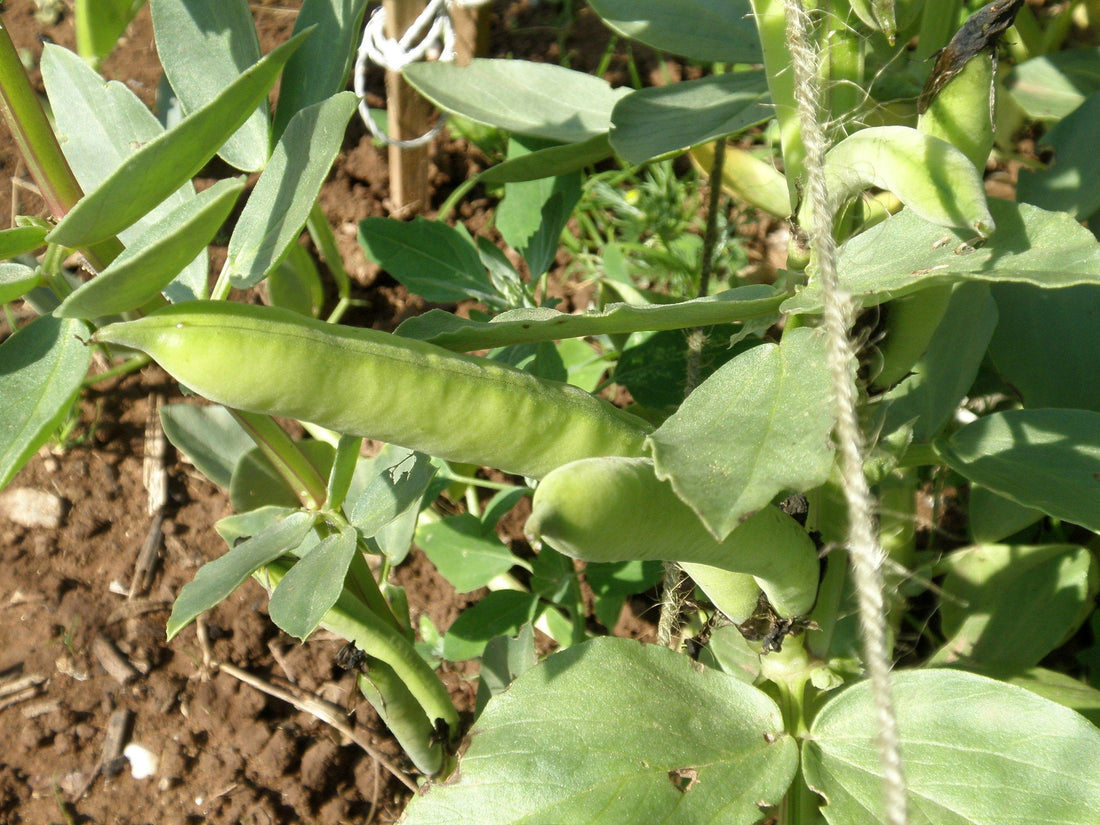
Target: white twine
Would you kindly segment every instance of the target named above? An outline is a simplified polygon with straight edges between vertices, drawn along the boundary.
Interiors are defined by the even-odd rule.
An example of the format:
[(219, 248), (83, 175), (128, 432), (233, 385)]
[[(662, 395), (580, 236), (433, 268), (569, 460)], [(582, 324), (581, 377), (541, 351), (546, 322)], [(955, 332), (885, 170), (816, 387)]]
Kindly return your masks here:
[(852, 376), (855, 354), (849, 334), (853, 312), (850, 296), (840, 288), (837, 270), (837, 246), (833, 235), (834, 209), (829, 200), (824, 171), (824, 161), (827, 144), (819, 110), (818, 59), (808, 34), (812, 26), (800, 0), (786, 0), (786, 33), (794, 71), (795, 89), (805, 149), (806, 188), (813, 215), (810, 237), (817, 260), (824, 307), (824, 325), (828, 339), (828, 361), (833, 378), (837, 417), (835, 430), (849, 518), (849, 551), (858, 601), (865, 662), (871, 686), (878, 730), (878, 742), (884, 782), (886, 821), (891, 825), (908, 825), (907, 793), (896, 718), (889, 682), (891, 663), (885, 629), (885, 611), (881, 568), (884, 556), (874, 523), (875, 503), (863, 469), (865, 445), (857, 414), (857, 392)]
[(439, 132), (445, 123), (446, 115), (442, 113), (435, 125), (426, 133), (416, 138), (401, 140), (391, 137), (375, 123), (365, 99), (367, 76), (371, 63), (397, 73), (411, 63), (424, 59), (432, 49), (439, 48), (438, 60), (453, 61), (455, 53), (455, 31), (446, 7), (446, 0), (431, 0), (421, 13), (399, 40), (388, 37), (385, 32), (386, 12), (384, 7), (377, 8), (371, 15), (364, 29), (354, 68), (354, 90), (359, 99), (359, 115), (374, 137), (389, 145), (410, 149), (428, 144)]

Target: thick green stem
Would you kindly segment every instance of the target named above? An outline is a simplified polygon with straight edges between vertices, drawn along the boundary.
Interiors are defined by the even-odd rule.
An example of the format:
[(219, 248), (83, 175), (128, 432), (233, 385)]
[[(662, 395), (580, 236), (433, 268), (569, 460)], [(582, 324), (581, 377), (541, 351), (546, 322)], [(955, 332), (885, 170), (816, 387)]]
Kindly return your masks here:
[(305, 508), (315, 510), (324, 505), (326, 497), (326, 485), (316, 469), (296, 446), (291, 438), (275, 422), (270, 416), (237, 410), (230, 410), (233, 415), (295, 492)]

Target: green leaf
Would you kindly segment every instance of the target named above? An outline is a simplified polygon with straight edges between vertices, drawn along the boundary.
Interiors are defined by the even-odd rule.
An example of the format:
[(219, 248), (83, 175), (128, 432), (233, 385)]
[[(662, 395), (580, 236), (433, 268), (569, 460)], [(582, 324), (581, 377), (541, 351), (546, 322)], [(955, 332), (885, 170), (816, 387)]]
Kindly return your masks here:
[(297, 112), (281, 136), (237, 223), (229, 243), (226, 264), (231, 284), (239, 290), (256, 284), (281, 261), (298, 238), (343, 140), (347, 123), (357, 104), (354, 93), (345, 92)]
[(549, 63), (536, 63), (512, 59), (476, 59), (463, 68), (447, 62), (418, 62), (405, 67), (403, 74), (410, 84), (439, 108), (503, 130), (564, 143), (577, 143), (607, 132), (611, 124), (611, 113), (614, 103), (628, 91), (612, 89), (605, 80)]
[(176, 126), (146, 143), (122, 162), (99, 187), (81, 199), (46, 238), (52, 242), (73, 248), (85, 246), (111, 237), (135, 222), (195, 175), (225, 141), (247, 117), (247, 112), (265, 98), (285, 62), (301, 42), (301, 35), (275, 49), (226, 88), (206, 106), (187, 117)]
[(330, 608), (335, 604), (343, 589), (348, 570), (357, 548), (357, 531), (349, 526), (344, 526), (338, 533), (326, 537), (295, 563), (277, 585), (270, 597), (269, 612), (272, 621), (285, 632), (303, 641), (316, 629)]
[[(257, 32), (246, 0), (223, 0), (213, 3), (202, 0), (150, 0), (157, 50), (166, 75), (185, 112), (194, 113), (210, 103), (261, 58)], [(247, 172), (254, 172), (264, 168), (270, 143), (266, 96), (243, 107), (240, 129), (235, 128), (218, 153), (230, 165)]]
[[(1044, 211), (1036, 207), (992, 198), (987, 202), (998, 227), (985, 244), (976, 248), (972, 231), (948, 230), (923, 220), (908, 209), (854, 237), (842, 247), (838, 268), (844, 285), (860, 307), (868, 307), (939, 284), (968, 280), (1026, 283), (1046, 289), (1100, 283), (1100, 244), (1092, 234), (1069, 215)], [(821, 308), (820, 287), (815, 279), (780, 308), (785, 312), (819, 312)]]
[(592, 393), (596, 392), (607, 369), (607, 362), (605, 356), (597, 351), (585, 340), (574, 338), (559, 341), (555, 346), (567, 371), (567, 382)]
[(997, 308), (987, 285), (979, 283), (963, 283), (956, 288), (926, 352), (914, 366), (912, 375), (886, 394), (883, 401), (888, 404), (883, 432), (889, 433), (906, 424), (912, 424), (914, 441), (927, 441), (934, 437), (953, 415), (969, 391), (978, 373), (997, 322)]
[(994, 220), (988, 209), (982, 177), (966, 155), (946, 141), (905, 126), (882, 126), (860, 130), (839, 142), (826, 155), (825, 170), (830, 197), (838, 208), (867, 189), (876, 187), (892, 192), (913, 212), (925, 220), (940, 226), (956, 228), (986, 236), (994, 230)]
[(295, 20), (294, 35), (313, 28), (312, 33), (303, 46), (288, 62), (282, 76), (272, 131), (276, 139), (282, 134), (293, 115), (336, 94), (345, 88), (355, 58), (356, 44), (360, 35), (362, 19), (368, 0), (304, 0)]
[[(45, 238), (48, 228), (44, 226), (29, 225), (27, 226), (19, 226), (0, 231), (0, 260), (7, 260), (34, 251), (46, 245)], [(2, 298), (0, 303), (5, 302), (12, 299)]]
[(1078, 680), (1061, 673), (1041, 668), (1031, 668), (1023, 673), (1009, 676), (1007, 681), (1049, 700), (1071, 709), (1082, 715), (1095, 725), (1100, 726), (1100, 691)]
[(0, 304), (11, 302), (21, 297), (36, 287), (39, 282), (39, 276), (34, 269), (19, 263), (0, 263)]
[(387, 555), (393, 565), (400, 564), (410, 549), (417, 518), (427, 491), (437, 469), (425, 455), (387, 444), (374, 462), (374, 473), (350, 509), (350, 521), (366, 538), (373, 538), (381, 551)]
[[(301, 504), (298, 495), (259, 447), (253, 447), (237, 461), (228, 489), (232, 505), (239, 513), (269, 505), (292, 507)], [(307, 459), (317, 470), (320, 477), (326, 477), (333, 463), (335, 451), (331, 444), (307, 439), (295, 443)]]
[(297, 511), (276, 522), (259, 534), (242, 542), (217, 559), (203, 565), (190, 583), (184, 586), (174, 604), (167, 626), (167, 636), (169, 641), (200, 614), (213, 607), (231, 594), (257, 569), (299, 546), (310, 532), (315, 520), (315, 514)]
[(575, 646), (553, 656), (518, 677), (509, 690), (492, 699), (470, 733), (468, 746), (453, 777), (414, 797), (406, 812), (406, 825), (518, 825), (524, 823), (631, 825), (644, 822), (752, 824), (761, 819), (761, 805), (777, 805), (796, 773), (797, 746), (784, 731), (780, 710), (763, 692), (716, 671), (698, 668), (687, 658), (662, 647), (606, 637)]
[(564, 605), (575, 604), (581, 597), (577, 582), (577, 576), (572, 559), (558, 552), (544, 542), (532, 562), (532, 573), (529, 584), (532, 592), (551, 602)]
[(74, 20), (76, 31), (77, 51), (85, 61), (94, 62), (108, 55), (114, 48), (118, 39), (125, 33), (126, 28), (143, 5), (146, 0), (75, 0)]
[(941, 586), (945, 594), (940, 606), (942, 629), (948, 640), (932, 661), (951, 664), (958, 661), (986, 666), (1023, 669), (1034, 665), (1066, 640), (1090, 613), (1098, 579), (1095, 561), (1087, 549), (1073, 545), (1012, 546), (1004, 545), (982, 545), (950, 553), (942, 562), (947, 575)]
[(91, 360), (91, 349), (84, 343), (90, 331), (83, 322), (44, 316), (35, 319), (0, 344), (0, 477), (1, 490), (54, 432), (71, 409)]
[(1053, 159), (1048, 169), (1035, 171), (1022, 167), (1018, 176), (1017, 199), (1053, 211), (1068, 212), (1079, 220), (1085, 220), (1100, 208), (1100, 166), (1095, 161), (1095, 142), (1089, 139), (1100, 132), (1100, 93), (1092, 93), (1078, 108), (1061, 120), (1040, 140), (1039, 145), (1053, 151)]
[[(94, 191), (140, 148), (164, 134), (164, 127), (130, 88), (121, 82), (106, 81), (74, 54), (57, 46), (49, 45), (44, 48), (41, 69), (55, 120), (55, 129), (67, 161), (85, 193)], [(149, 209), (130, 226), (116, 233), (127, 246), (170, 212), (195, 196), (194, 186), (189, 179), (180, 179), (177, 190), (168, 193), (162, 202)], [(190, 263), (185, 271), (167, 291), (173, 301), (185, 300), (207, 294), (208, 258), (204, 255)]]
[(648, 88), (630, 93), (616, 104), (612, 113), (611, 146), (630, 163), (639, 164), (670, 152), (675, 152), (725, 136), (739, 133), (775, 116), (770, 100), (766, 78), (762, 70), (750, 70), (707, 77), (666, 86)]
[(746, 516), (766, 505), (781, 491), (806, 491), (826, 481), (834, 458), (830, 438), (834, 420), (831, 381), (826, 365), (825, 342), (821, 331), (801, 327), (785, 334), (781, 345), (762, 344), (743, 353), (718, 370), (686, 399), (681, 408), (650, 436), (658, 478), (669, 480), (678, 496), (690, 506), (717, 540), (724, 540)]
[(1046, 290), (1023, 284), (997, 284), (992, 291), (1001, 317), (989, 348), (989, 354), (1001, 377), (1010, 384), (1027, 408), (1054, 407), (1084, 409), (1100, 412), (1100, 382), (1090, 377), (1100, 375), (1100, 347), (1088, 345), (1095, 335), (1100, 319), (1100, 289), (1095, 285)]
[[(598, 619), (610, 630), (616, 625), (628, 596), (643, 593), (656, 585), (664, 576), (664, 567), (661, 561), (635, 561), (600, 563), (588, 562), (585, 567), (584, 576), (594, 595), (594, 609)], [(541, 552), (547, 552), (545, 546)]]
[(763, 318), (775, 313), (784, 296), (767, 285), (746, 285), (711, 296), (673, 304), (636, 306), (624, 303), (609, 304), (605, 309), (574, 315), (543, 307), (511, 310), (497, 315), (489, 322), (470, 321), (441, 310), (432, 310), (402, 323), (396, 332), (406, 337), (421, 339), (455, 351), (469, 351), (515, 344), (640, 331), (682, 329)]
[(979, 543), (996, 543), (1030, 526), (1045, 517), (1041, 511), (1023, 506), (991, 491), (982, 485), (971, 482), (968, 497), (968, 518), (972, 539)]
[(175, 448), (188, 457), (197, 469), (212, 482), (223, 489), (229, 489), (234, 469), (243, 455), (256, 445), (228, 410), (220, 405), (199, 406), (185, 403), (173, 403), (160, 408), (161, 423), (166, 437)]
[(477, 250), (465, 234), (444, 224), (418, 217), (409, 223), (388, 218), (367, 218), (359, 224), (359, 240), (368, 258), (380, 265), (410, 291), (429, 301), (442, 302), (455, 302), (471, 298), (493, 305), (499, 305), (500, 297), (489, 280)]
[(500, 636), (489, 641), (482, 655), (479, 672), (479, 681), (475, 714), (479, 717), (488, 700), (508, 688), (517, 677), (534, 666), (538, 662), (533, 625), (528, 624), (523, 626), (515, 637)]
[(760, 677), (762, 657), (758, 651), (751, 646), (737, 627), (732, 624), (715, 629), (699, 656), (699, 661), (713, 667), (751, 685)]
[(319, 269), (310, 253), (300, 243), (291, 243), (283, 260), (267, 274), (267, 288), (270, 305), (286, 308), (307, 317), (315, 318), (319, 316), (324, 300), (324, 286)]
[(1041, 409), (1037, 410), (1012, 410), (991, 414), (965, 426), (948, 439), (936, 445), (941, 457), (958, 473), (1022, 505), (1035, 508), (1055, 517), (1098, 531), (1100, 527), (1100, 443), (1096, 440), (1100, 427), (1100, 413), (1073, 409)]
[(517, 565), (531, 569), (528, 564), (515, 557), (493, 532), (486, 533), (485, 527), (477, 517), (468, 513), (449, 517), (437, 522), (420, 525), (416, 532), (417, 543), (430, 560), (459, 593), (470, 592), (486, 585), (495, 578)]
[[(496, 224), (507, 243), (523, 255), (527, 263), (532, 279), (540, 278), (549, 268), (558, 250), (561, 233), (581, 195), (581, 175), (576, 172), (566, 175), (529, 181), (505, 184), (505, 196), (497, 210)], [(544, 141), (513, 138), (509, 142), (509, 159), (521, 157), (544, 145)]]
[(1100, 90), (1100, 48), (1056, 51), (1021, 63), (1009, 73), (1006, 83), (1010, 94), (1029, 118), (1057, 120), (1068, 115), (1081, 104), (1088, 95)]
[(462, 612), (445, 634), (443, 642), (443, 656), (450, 661), (463, 661), (481, 656), (488, 642), (496, 637), (517, 635), (523, 626), (531, 623), (539, 603), (538, 596), (525, 592), (505, 590), (491, 592), (472, 607)]
[(493, 185), (561, 176), (592, 166), (612, 156), (613, 151), (607, 134), (600, 134), (580, 142), (549, 146), (505, 161), (481, 173), (478, 179), (482, 184)]
[(136, 309), (158, 294), (193, 260), (202, 253), (226, 220), (244, 186), (244, 178), (222, 180), (175, 208), (147, 230), (94, 279), (84, 284), (68, 296), (57, 311), (59, 317), (95, 318)]
[[(1080, 715), (1025, 690), (973, 674), (943, 668), (895, 673), (892, 686), (909, 795), (910, 821), (915, 825), (1002, 825), (1006, 822), (1087, 825), (1100, 821), (1100, 787), (1094, 767), (1100, 763), (1100, 731)], [(814, 720), (803, 750), (803, 768), (807, 782), (828, 800), (823, 813), (831, 825), (867, 825), (884, 821), (882, 779), (877, 745), (877, 719), (868, 682), (860, 682), (829, 701)]]
[[(613, 376), (616, 383), (627, 388), (636, 402), (645, 407), (658, 410), (669, 407), (677, 407), (683, 401), (688, 363), (688, 342), (686, 334), (678, 329), (654, 333), (637, 345), (625, 348), (618, 359)], [(729, 339), (739, 331), (733, 325), (725, 325), (709, 329), (700, 354), (701, 381), (735, 356), (758, 344), (759, 340), (752, 337), (731, 347)]]
[(214, 526), (217, 533), (225, 541), (229, 548), (233, 548), (243, 539), (248, 539), (261, 533), (298, 509), (297, 507), (287, 508), (271, 506), (266, 506), (248, 512), (231, 515), (218, 520)]
[(699, 62), (743, 63), (756, 64), (763, 60), (760, 42), (750, 3), (745, 0), (593, 0), (590, 5), (612, 30), (659, 50), (670, 52)]

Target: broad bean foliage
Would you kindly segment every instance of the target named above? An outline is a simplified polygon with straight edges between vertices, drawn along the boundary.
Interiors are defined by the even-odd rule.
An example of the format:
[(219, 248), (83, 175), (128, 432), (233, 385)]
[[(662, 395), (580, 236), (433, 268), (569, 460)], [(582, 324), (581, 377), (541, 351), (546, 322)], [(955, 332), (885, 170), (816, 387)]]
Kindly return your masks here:
[[(54, 214), (51, 221), (23, 216), (0, 239), (0, 300), (24, 300), (40, 314), (0, 344), (0, 484), (6, 484), (67, 417), (97, 348), (127, 371), (154, 361), (210, 405), (169, 404), (162, 416), (168, 438), (228, 492), (238, 513), (214, 525), (228, 546), (179, 593), (167, 630), (171, 638), (252, 576), (269, 591), (271, 620), (302, 641), (323, 626), (361, 651), (359, 685), (428, 782), (404, 818), (411, 823), (601, 822), (862, 823), (881, 820), (882, 796), (843, 546), (848, 535), (832, 440), (833, 416), (814, 252), (804, 245), (803, 160), (780, 0), (592, 0), (591, 7), (618, 36), (705, 66), (702, 78), (657, 88), (613, 88), (601, 78), (546, 63), (478, 58), (469, 65), (411, 64), (405, 78), (472, 136), (496, 135), (502, 152), (479, 182), (501, 197), (497, 224), (528, 270), (523, 278), (500, 248), (444, 221), (368, 219), (358, 228), (364, 252), (411, 290), (434, 302), (477, 301), (468, 319), (436, 309), (389, 334), (338, 323), (356, 301), (317, 198), (358, 102), (344, 89), (366, 0), (305, 0), (289, 40), (262, 56), (246, 1), (151, 0), (158, 52), (180, 109), (165, 121), (69, 51), (47, 46), (41, 69), (55, 120), (46, 122), (0, 30), (0, 86), (9, 120)], [(891, 586), (889, 629), (900, 663), (893, 684), (914, 822), (1100, 822), (1096, 531), (1100, 531), (1100, 353), (1094, 324), (1100, 301), (1099, 187), (1091, 150), (1100, 127), (1095, 49), (1062, 50), (1070, 13), (1041, 20), (1028, 5), (1002, 0), (974, 10), (941, 0), (821, 5), (814, 18), (834, 132), (825, 170), (840, 244), (840, 282), (858, 305), (863, 356), (855, 372)], [(659, 295), (631, 281), (631, 245), (608, 244), (594, 308), (566, 315), (546, 299), (545, 274), (599, 164), (645, 165), (688, 151), (728, 192), (792, 226), (786, 267), (769, 286), (727, 279), (713, 295)], [(589, 612), (610, 629), (628, 597), (652, 587), (677, 562), (699, 585), (678, 650), (592, 635)], [(459, 591), (492, 590), (446, 630), (412, 623), (405, 593), (387, 579), (415, 542)], [(987, 196), (984, 177), (990, 154), (1011, 152), (1014, 129), (1041, 128), (1054, 161), (1020, 172), (1016, 201)], [(482, 660), (476, 722), (467, 730), (434, 669), (440, 658)], [(104, 55), (135, 4), (79, 4), (84, 56)], [(496, 536), (498, 520), (530, 496), (532, 553), (514, 551)], [(965, 534), (944, 542), (916, 506), (932, 491), (960, 512)], [(215, 155), (241, 173), (196, 193), (192, 179)], [(1042, 668), (1043, 661), (1073, 637), (1081, 666), (1069, 674)], [(327, 308), (320, 269), (298, 241), (305, 232), (327, 265), (338, 303)], [(228, 232), (228, 259), (210, 286), (207, 246)], [(683, 246), (697, 288), (712, 245)], [(270, 307), (225, 300), (263, 282)], [(444, 492), (468, 507), (444, 518), (429, 505)], [(537, 663), (535, 627), (561, 649)], [(69, 250), (78, 250), (93, 278), (63, 268)], [(309, 437), (293, 440), (274, 417), (301, 421)], [(608, 402), (610, 385), (630, 389), (627, 410)], [(374, 458), (360, 456), (364, 438), (387, 443)], [(502, 471), (505, 482), (474, 477), (478, 466)]]

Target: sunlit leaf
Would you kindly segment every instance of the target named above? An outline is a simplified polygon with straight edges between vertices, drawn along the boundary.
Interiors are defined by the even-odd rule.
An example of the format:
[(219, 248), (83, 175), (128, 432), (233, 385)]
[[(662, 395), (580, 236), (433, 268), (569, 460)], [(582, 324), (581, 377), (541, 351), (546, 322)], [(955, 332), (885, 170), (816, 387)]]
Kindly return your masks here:
[(834, 458), (830, 438), (834, 417), (830, 373), (826, 367), (825, 340), (819, 329), (800, 328), (786, 333), (780, 346), (765, 344), (752, 348), (727, 363), (690, 394), (678, 411), (650, 436), (658, 477), (671, 481), (674, 491), (697, 513), (710, 532), (721, 540), (731, 533), (744, 517), (769, 503), (782, 490), (808, 490), (826, 481)]
[[(916, 825), (1002, 825), (1006, 822), (1087, 825), (1100, 821), (1100, 785), (1094, 767), (1100, 763), (1100, 730), (1074, 712), (1023, 689), (973, 674), (943, 668), (896, 673), (891, 681), (908, 789), (910, 822)], [(870, 825), (883, 822), (883, 783), (877, 739), (877, 718), (868, 682), (862, 682), (838, 694), (816, 715), (803, 750), (803, 768), (808, 783), (826, 798), (824, 814), (830, 825)]]
[(90, 331), (83, 322), (43, 316), (32, 321), (0, 344), (0, 488), (4, 487), (54, 432), (70, 410), (91, 361), (91, 349), (84, 343)]
[(523, 823), (630, 825), (646, 822), (751, 824), (761, 820), (762, 806), (778, 804), (794, 776), (798, 750), (784, 730), (780, 709), (762, 691), (717, 671), (698, 667), (689, 659), (665, 648), (623, 639), (603, 638), (569, 648), (521, 674), (507, 691), (491, 699), (469, 735), (469, 744), (451, 781), (431, 785), (411, 802), (406, 813), (406, 825), (519, 825)]

